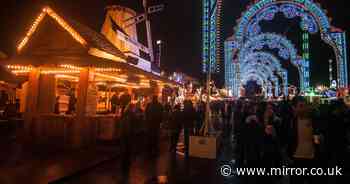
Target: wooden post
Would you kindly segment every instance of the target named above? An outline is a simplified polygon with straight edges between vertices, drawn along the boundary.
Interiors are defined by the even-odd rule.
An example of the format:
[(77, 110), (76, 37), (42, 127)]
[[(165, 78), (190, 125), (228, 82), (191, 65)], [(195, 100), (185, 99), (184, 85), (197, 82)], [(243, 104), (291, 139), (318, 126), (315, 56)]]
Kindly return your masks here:
[(107, 109), (110, 110), (111, 110), (111, 104), (110, 104), (112, 89), (111, 84), (107, 83), (108, 90), (107, 101)]
[(72, 126), (72, 132), (71, 143), (73, 148), (79, 148), (83, 146), (84, 146), (84, 138), (83, 140), (84, 134), (84, 128), (86, 128), (87, 122), (88, 121), (85, 115), (86, 113), (87, 95), (88, 91), (89, 79), (89, 69), (85, 68), (80, 71), (80, 76), (78, 85), (77, 106), (77, 111), (75, 121), (73, 125)]
[(24, 117), (25, 122), (24, 127), (24, 139), (23, 141), (30, 144), (35, 143), (36, 138), (37, 138), (40, 131), (36, 125), (35, 127), (35, 123), (34, 119), (37, 113), (38, 94), (39, 90), (39, 84), (40, 70), (36, 68), (34, 68), (29, 74), (27, 88), (25, 89), (26, 91), (26, 95), (25, 99), (26, 99), (25, 105), (26, 103)]
[(39, 87), (38, 106), (38, 112), (41, 113), (53, 113), (55, 109), (56, 97), (56, 93), (55, 95), (56, 89), (55, 91), (56, 84), (56, 80), (54, 75), (46, 74), (42, 75), (40, 77), (39, 83), (40, 83)]

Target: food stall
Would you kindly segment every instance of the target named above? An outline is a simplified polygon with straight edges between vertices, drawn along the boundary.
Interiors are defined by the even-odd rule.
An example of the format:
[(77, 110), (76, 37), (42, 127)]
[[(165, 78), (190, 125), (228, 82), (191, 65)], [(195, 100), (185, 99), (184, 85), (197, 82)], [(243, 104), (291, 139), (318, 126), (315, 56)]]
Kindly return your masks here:
[(140, 58), (130, 57), (111, 44), (105, 37), (86, 26), (70, 19), (65, 19), (49, 7), (44, 7), (41, 12), (17, 47), (17, 54), (1, 62), (8, 70), (20, 77), (24, 77), (28, 80), (22, 84), (20, 98), (21, 108), (24, 112), (24, 131), (22, 140), (24, 145), (45, 147), (52, 149), (79, 148), (94, 145), (98, 139), (110, 140), (118, 137), (118, 122), (120, 113), (111, 112), (110, 102), (113, 95), (129, 94), (132, 101), (137, 100), (135, 97), (136, 91), (147, 91), (152, 94), (160, 95), (164, 86), (176, 86), (176, 83), (160, 76), (151, 71), (144, 70), (139, 66), (148, 62)]

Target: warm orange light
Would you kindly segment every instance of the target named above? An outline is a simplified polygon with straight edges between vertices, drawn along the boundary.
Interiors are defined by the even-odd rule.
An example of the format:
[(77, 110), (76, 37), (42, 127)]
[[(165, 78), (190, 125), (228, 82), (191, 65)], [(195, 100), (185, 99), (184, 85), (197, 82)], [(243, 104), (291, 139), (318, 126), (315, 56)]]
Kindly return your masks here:
[(119, 68), (95, 68), (95, 71), (100, 72), (120, 72), (123, 71)]
[(80, 43), (83, 45), (85, 45), (88, 43), (80, 36), (81, 35), (77, 32), (69, 25), (57, 14), (49, 7), (47, 7), (42, 11), (46, 12), (54, 19), (67, 31), (72, 35), (74, 39), (75, 39)]
[(63, 64), (65, 65), (60, 65), (60, 67), (74, 70), (79, 70), (79, 71), (83, 69), (80, 67), (76, 67), (78, 66)]
[(80, 71), (74, 70), (42, 70), (41, 73), (44, 74), (65, 74), (69, 73), (74, 74), (74, 73), (76, 74), (80, 73)]
[(31, 36), (35, 31), (39, 24), (43, 19), (45, 17), (46, 13), (45, 11), (41, 12), (40, 14), (36, 19), (29, 30), (24, 38), (19, 44), (17, 48), (18, 51), (20, 51), (25, 45), (28, 41)]
[(95, 73), (96, 76), (105, 78), (110, 79), (114, 81), (123, 83), (127, 81), (125, 78), (118, 77), (110, 75), (99, 73)]
[(11, 72), (17, 75), (18, 74), (22, 74), (31, 72), (33, 69), (33, 67), (29, 66), (13, 65), (7, 65), (6, 67), (11, 70)]
[(59, 75), (55, 75), (55, 78), (63, 79), (67, 79), (72, 80), (76, 82), (78, 82), (79, 78), (79, 77), (72, 76), (68, 75), (58, 74)]
[(44, 18), (46, 14), (47, 14), (55, 20), (60, 25), (67, 31), (71, 34), (73, 38), (81, 44), (84, 45), (88, 44), (87, 43), (80, 35), (79, 33), (78, 33), (70, 26), (57, 14), (49, 7), (45, 7), (40, 14), (36, 19), (29, 30), (26, 35), (23, 39), (19, 44), (17, 48), (17, 50), (19, 53), (29, 40), (30, 38), (37, 28), (39, 24)]
[(8, 69), (19, 70), (31, 70), (34, 68), (30, 66), (13, 65), (8, 65), (6, 66)]
[(11, 72), (17, 75), (18, 74), (28, 73), (32, 70), (15, 70), (11, 71)]
[(125, 88), (130, 87), (128, 85), (124, 84), (115, 84), (110, 87), (127, 87)]
[(126, 60), (121, 58), (114, 55), (100, 50), (96, 48), (92, 48), (90, 49), (89, 49), (88, 53), (94, 56), (102, 58), (107, 59), (118, 62), (126, 62)]

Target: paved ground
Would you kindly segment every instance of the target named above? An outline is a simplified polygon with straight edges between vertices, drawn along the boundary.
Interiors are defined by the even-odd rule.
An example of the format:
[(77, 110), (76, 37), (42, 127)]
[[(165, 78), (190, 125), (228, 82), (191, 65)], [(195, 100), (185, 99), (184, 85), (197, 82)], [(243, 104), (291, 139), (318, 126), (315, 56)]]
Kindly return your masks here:
[(31, 153), (27, 152), (7, 157), (8, 159), (0, 163), (0, 183), (3, 184), (46, 184), (70, 175), (78, 173), (102, 163), (105, 161), (118, 157), (118, 151), (116, 148), (108, 147), (98, 147), (94, 149), (87, 149), (71, 152), (73, 151), (46, 154), (42, 153)]
[[(159, 157), (154, 158), (150, 157), (144, 152), (134, 157), (128, 169), (124, 169), (120, 166), (122, 161), (119, 157), (88, 171), (55, 183), (56, 184), (149, 184), (162, 183), (161, 181), (167, 181), (163, 183), (175, 184), (241, 184), (245, 183), (254, 184), (266, 183), (265, 178), (257, 178), (251, 177), (242, 179), (235, 177), (225, 178), (220, 175), (220, 167), (225, 164), (229, 164), (234, 160), (233, 145), (229, 138), (225, 138), (223, 141), (224, 146), (221, 148), (219, 156), (217, 160), (191, 158), (187, 160), (182, 156), (172, 154), (167, 151), (168, 145), (166, 140), (162, 140), (161, 152)], [(289, 177), (283, 177), (275, 184), (288, 184)], [(317, 184), (329, 184), (334, 182), (328, 182), (329, 178), (321, 178)], [(335, 184), (348, 184), (348, 180), (339, 181)]]
[(152, 158), (146, 154), (142, 154), (137, 156), (132, 159), (132, 162), (128, 170), (122, 169), (121, 166), (121, 159), (116, 159), (100, 166), (83, 174), (58, 182), (64, 184), (107, 184), (118, 183), (141, 184), (148, 184), (157, 183), (157, 180), (167, 180), (168, 183), (181, 183), (185, 184), (196, 183), (223, 183), (221, 182), (217, 182), (223, 179), (218, 175), (216, 167), (216, 160), (198, 159), (189, 159), (187, 162), (182, 156), (170, 154), (167, 150), (167, 144), (163, 142), (162, 149), (160, 156), (156, 158)]
[[(37, 154), (21, 153), (16, 144), (9, 146), (0, 146), (4, 151), (0, 152), (0, 184), (42, 184), (46, 183), (61, 184), (146, 184), (161, 183), (158, 181), (165, 181), (170, 184), (196, 184), (200, 183), (207, 184), (238, 184), (242, 183), (237, 177), (225, 178), (220, 175), (220, 167), (225, 164), (229, 164), (234, 160), (233, 145), (230, 137), (223, 138), (223, 145), (220, 150), (218, 159), (214, 160), (193, 158), (186, 159), (182, 156), (169, 153), (168, 148), (168, 137), (163, 137), (161, 143), (161, 150), (158, 157), (152, 157), (147, 154), (146, 147), (147, 136), (136, 137), (132, 144), (133, 154), (129, 167), (125, 168), (121, 166), (123, 160), (120, 155), (117, 146), (109, 145), (99, 146), (94, 149), (83, 150), (72, 152), (62, 152), (54, 154)], [(288, 178), (287, 178), (280, 184), (288, 184)], [(329, 183), (326, 179), (317, 184)], [(262, 182), (262, 180), (258, 180), (251, 184), (257, 184)], [(348, 184), (348, 180), (344, 182), (338, 182), (338, 184)], [(2, 155), (7, 152), (12, 154)]]

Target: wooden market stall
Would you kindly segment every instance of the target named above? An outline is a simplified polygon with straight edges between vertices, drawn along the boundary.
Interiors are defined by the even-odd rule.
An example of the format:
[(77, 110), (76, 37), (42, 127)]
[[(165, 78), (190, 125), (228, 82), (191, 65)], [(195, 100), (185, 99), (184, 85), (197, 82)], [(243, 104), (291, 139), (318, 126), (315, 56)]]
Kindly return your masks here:
[[(23, 83), (22, 88), (21, 108), (24, 109), (25, 133), (23, 140), (26, 145), (52, 148), (78, 148), (95, 144), (98, 138), (112, 139), (118, 136), (115, 129), (118, 115), (114, 113), (96, 114), (104, 109), (108, 113), (110, 100), (115, 88), (122, 89), (133, 98), (134, 90), (146, 89), (153, 94), (161, 95), (163, 86), (176, 86), (176, 83), (160, 76), (151, 71), (146, 71), (139, 67), (139, 62), (146, 62), (137, 58), (128, 56), (116, 47), (103, 35), (76, 21), (62, 17), (49, 7), (44, 7), (17, 48), (17, 54), (0, 63), (17, 76), (27, 77), (27, 82)], [(74, 108), (70, 104), (73, 100), (69, 99), (75, 99)]]

